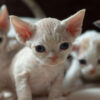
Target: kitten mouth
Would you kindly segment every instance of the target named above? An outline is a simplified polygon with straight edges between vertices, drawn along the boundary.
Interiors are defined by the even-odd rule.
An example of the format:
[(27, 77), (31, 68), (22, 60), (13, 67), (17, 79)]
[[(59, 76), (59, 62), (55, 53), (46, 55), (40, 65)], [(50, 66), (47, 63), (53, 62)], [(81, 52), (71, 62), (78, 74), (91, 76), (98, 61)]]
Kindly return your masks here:
[(50, 60), (50, 64), (54, 65), (58, 64), (58, 61), (56, 60)]
[(95, 75), (95, 70), (91, 70), (90, 72), (89, 70), (89, 74), (93, 75), (94, 73)]
[(51, 59), (52, 64), (53, 63), (57, 63), (58, 60), (56, 59)]
[(59, 59), (59, 57), (58, 57), (55, 59), (48, 58), (44, 63), (47, 65), (52, 66), (58, 65), (64, 62), (64, 60), (63, 59)]
[(55, 60), (50, 60), (50, 64), (53, 65), (57, 65), (62, 63), (64, 62), (58, 59)]

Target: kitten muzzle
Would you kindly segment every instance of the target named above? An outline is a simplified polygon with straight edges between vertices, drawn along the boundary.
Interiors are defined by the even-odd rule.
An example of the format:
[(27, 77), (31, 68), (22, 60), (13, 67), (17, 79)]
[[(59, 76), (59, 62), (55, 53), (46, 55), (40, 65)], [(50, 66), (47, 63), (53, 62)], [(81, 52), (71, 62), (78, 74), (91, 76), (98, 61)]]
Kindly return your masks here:
[(95, 69), (93, 69), (89, 71), (89, 74), (93, 75), (93, 73), (94, 75), (96, 71), (95, 70)]

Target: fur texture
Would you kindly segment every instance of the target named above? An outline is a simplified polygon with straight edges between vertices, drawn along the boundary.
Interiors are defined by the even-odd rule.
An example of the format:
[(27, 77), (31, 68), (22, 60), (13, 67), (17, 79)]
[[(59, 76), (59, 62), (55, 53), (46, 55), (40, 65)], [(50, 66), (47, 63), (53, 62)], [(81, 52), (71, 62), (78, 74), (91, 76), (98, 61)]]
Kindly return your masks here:
[[(17, 17), (13, 16), (11, 17), (11, 21), (14, 27), (16, 32), (16, 36), (18, 40), (22, 43), (26, 45), (26, 47), (21, 50), (15, 57), (12, 62), (10, 70), (7, 67), (7, 72), (5, 72), (3, 76), (5, 76), (2, 80), (0, 84), (0, 90), (4, 87), (9, 88), (17, 93), (18, 99), (19, 100), (32, 100), (32, 94), (35, 95), (49, 95), (49, 100), (56, 100), (58, 96), (61, 96), (61, 84), (65, 67), (64, 65), (65, 61), (65, 59), (67, 56), (71, 51), (72, 45), (71, 47), (73, 40), (74, 42), (75, 37), (80, 34), (83, 20), (85, 12), (85, 10), (82, 10), (65, 20), (61, 21), (58, 20), (53, 18), (46, 18), (39, 21), (35, 24), (31, 24), (23, 21), (21, 20)], [(45, 50), (44, 52), (37, 52), (36, 47), (38, 46), (44, 46)], [(62, 50), (63, 46), (61, 46), (64, 42), (65, 44), (65, 50)], [(44, 50), (43, 47), (42, 50)], [(3, 81), (6, 80), (6, 82)]]
[(100, 53), (99, 54), (100, 50), (100, 34), (98, 32), (91, 30), (93, 31), (88, 31), (83, 34), (76, 39), (73, 44), (73, 53), (72, 51), (73, 58), (72, 63), (68, 71), (68, 74), (67, 72), (65, 77), (64, 84), (64, 88), (66, 87), (65, 91), (66, 90), (69, 90), (67, 89), (68, 87), (70, 91), (71, 86), (73, 91), (74, 88), (79, 88), (85, 83), (95, 83), (100, 82), (100, 55), (99, 57)]
[[(35, 95), (45, 95), (45, 94), (49, 95), (49, 100), (52, 100), (60, 96), (61, 96), (61, 84), (64, 72), (64, 63), (66, 58), (70, 52), (71, 50), (71, 44), (72, 42), (78, 34), (80, 34), (85, 11), (83, 10), (81, 11), (80, 11), (73, 16), (72, 16), (68, 19), (61, 21), (58, 20), (53, 18), (46, 18), (39, 21), (35, 24), (32, 25), (28, 23), (24, 22), (18, 18), (14, 16), (11, 17), (11, 20), (14, 27), (17, 33), (17, 39), (21, 42), (25, 44), (28, 46), (23, 49), (17, 54), (13, 60), (11, 68), (11, 73), (12, 79), (15, 83), (15, 85), (18, 97), (18, 100), (32, 100), (32, 94)], [(41, 45), (45, 47), (45, 51), (41, 53), (36, 51), (36, 46), (38, 46)], [(60, 47), (62, 43), (68, 43), (68, 48), (65, 50), (61, 50)], [(74, 24), (75, 22), (75, 26)]]
[(6, 90), (9, 88), (4, 87), (3, 83), (4, 84), (7, 83), (9, 79), (8, 72), (9, 74), (9, 69), (12, 59), (17, 51), (20, 49), (20, 45), (16, 40), (16, 39), (12, 37), (8, 37), (9, 30), (10, 28), (9, 17), (8, 13), (7, 8), (4, 4), (1, 8), (0, 19), (0, 85), (2, 88), (0, 91), (0, 99), (5, 97), (5, 93), (8, 93), (1, 90), (4, 89), (2, 90)]

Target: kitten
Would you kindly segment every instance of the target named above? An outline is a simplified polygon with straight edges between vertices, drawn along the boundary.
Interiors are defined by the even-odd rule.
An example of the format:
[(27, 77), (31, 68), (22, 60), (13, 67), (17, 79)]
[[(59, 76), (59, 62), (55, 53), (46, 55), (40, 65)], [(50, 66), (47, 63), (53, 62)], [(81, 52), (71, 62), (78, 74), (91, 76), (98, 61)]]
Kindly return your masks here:
[[(5, 5), (4, 4), (1, 8), (0, 21), (0, 66), (1, 70), (4, 66), (8, 66), (8, 65), (11, 61), (11, 59), (14, 55), (16, 50), (17, 49), (13, 47), (16, 45), (15, 42), (15, 41), (18, 42), (12, 37), (8, 37), (9, 28), (10, 26), (9, 22), (9, 18), (7, 9)], [(13, 50), (15, 49), (15, 51)], [(9, 57), (10, 59), (8, 59)]]
[[(21, 46), (17, 40), (15, 38), (15, 32), (12, 26), (12, 25), (9, 20), (9, 17), (6, 5), (4, 5), (1, 7), (0, 20), (0, 74), (1, 72), (0, 77), (1, 75), (0, 79), (1, 77), (0, 81), (2, 81), (3, 78), (2, 77), (3, 73), (4, 75), (6, 71), (10, 69), (6, 69), (9, 68), (9, 66), (13, 57), (17, 52), (18, 51), (24, 46)], [(13, 96), (13, 95), (10, 91), (5, 88), (3, 91), (0, 91), (0, 99), (4, 99), (2, 100), (6, 99), (11, 98), (9, 99), (14, 99)], [(35, 18), (21, 17), (21, 19), (26, 21), (29, 22), (33, 23), (38, 20), (39, 20), (39, 18)]]
[[(8, 37), (9, 29), (10, 25), (9, 21), (9, 17), (8, 13), (7, 8), (4, 4), (1, 8), (0, 17), (0, 84), (1, 86), (1, 81), (5, 83), (6, 82), (8, 81), (3, 79), (6, 77), (6, 73), (8, 70), (10, 64), (12, 60), (12, 59), (17, 51), (20, 49), (20, 45), (16, 40), (16, 39), (12, 37)], [(0, 90), (0, 99), (3, 98), (4, 98), (5, 93), (8, 94), (6, 93), (8, 92), (4, 92), (5, 90), (3, 91), (1, 92)]]
[(65, 66), (64, 67), (65, 60), (68, 55), (71, 51), (72, 47), (72, 43), (77, 36), (78, 35), (81, 33), (82, 25), (85, 12), (85, 10), (81, 10), (74, 15), (62, 21), (58, 20), (54, 18), (46, 18), (42, 19), (36, 23), (34, 24), (27, 23), (15, 16), (11, 16), (11, 21), (14, 27), (16, 32), (16, 36), (18, 40), (22, 43), (26, 45), (26, 47), (21, 50), (15, 57), (12, 62), (11, 66), (11, 70), (10, 72), (13, 83), (14, 86), (15, 84), (16, 93), (17, 91), (18, 100), (32, 100), (32, 93), (33, 95), (33, 96), (40, 95), (47, 95), (49, 96), (49, 100), (56, 100), (62, 99), (61, 94), (61, 85), (63, 77)]
[[(64, 85), (64, 89), (66, 86), (65, 92), (67, 89), (67, 92), (69, 87), (69, 91), (75, 90), (73, 89), (79, 88), (83, 85), (87, 83), (96, 83), (100, 82), (100, 52), (99, 54), (100, 50), (100, 33), (97, 32), (92, 30), (93, 31), (88, 31), (83, 34), (76, 39), (73, 44), (73, 49), (72, 53), (73, 57), (72, 63), (67, 73), (66, 74), (63, 85)], [(72, 86), (72, 90), (71, 89)]]

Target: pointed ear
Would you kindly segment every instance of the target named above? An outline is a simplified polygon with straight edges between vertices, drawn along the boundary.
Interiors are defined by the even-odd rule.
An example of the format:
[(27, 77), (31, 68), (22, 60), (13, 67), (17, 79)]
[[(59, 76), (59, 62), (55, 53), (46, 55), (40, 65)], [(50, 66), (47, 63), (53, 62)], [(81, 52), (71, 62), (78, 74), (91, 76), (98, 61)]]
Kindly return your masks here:
[(98, 20), (92, 23), (97, 27), (100, 28), (100, 20)]
[(62, 24), (62, 26), (63, 24), (66, 29), (66, 32), (69, 33), (70, 36), (74, 38), (81, 33), (83, 21), (85, 13), (85, 9), (81, 10), (74, 15), (66, 19), (61, 22)]
[(19, 18), (15, 16), (10, 16), (11, 22), (16, 32), (17, 39), (21, 41), (19, 42), (26, 43), (26, 40), (27, 42), (34, 33), (35, 33), (35, 29), (36, 29), (35, 25), (32, 25), (28, 23), (23, 21)]
[(79, 46), (77, 45), (72, 45), (72, 51), (74, 52), (78, 52), (79, 50)]
[(4, 4), (1, 8), (0, 19), (0, 30), (4, 31), (8, 31), (9, 27), (9, 18), (7, 8)]
[(71, 53), (74, 57), (78, 55), (80, 50), (80, 48), (77, 44), (73, 44), (72, 47), (72, 52)]

